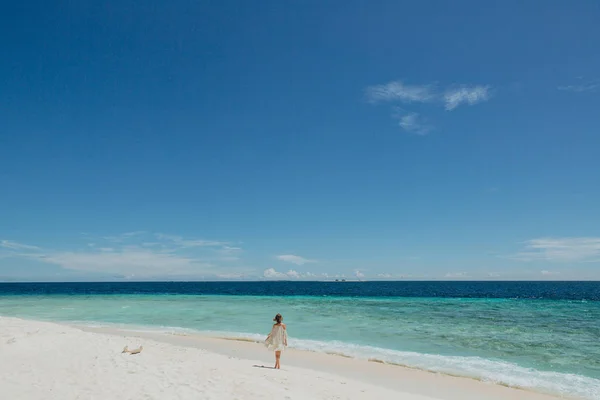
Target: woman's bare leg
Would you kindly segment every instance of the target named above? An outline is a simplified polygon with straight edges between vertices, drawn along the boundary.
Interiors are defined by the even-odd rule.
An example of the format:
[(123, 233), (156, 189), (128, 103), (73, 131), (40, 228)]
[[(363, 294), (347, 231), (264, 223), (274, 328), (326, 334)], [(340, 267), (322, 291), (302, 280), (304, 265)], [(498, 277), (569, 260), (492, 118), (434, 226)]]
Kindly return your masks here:
[(275, 354), (276, 360), (275, 369), (280, 369), (280, 361), (281, 351), (276, 351)]

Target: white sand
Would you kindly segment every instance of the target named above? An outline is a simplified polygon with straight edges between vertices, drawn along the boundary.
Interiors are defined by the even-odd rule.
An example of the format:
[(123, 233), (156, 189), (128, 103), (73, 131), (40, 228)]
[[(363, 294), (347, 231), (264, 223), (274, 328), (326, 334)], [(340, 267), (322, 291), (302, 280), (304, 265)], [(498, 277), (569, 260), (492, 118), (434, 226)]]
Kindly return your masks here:
[[(281, 370), (258, 368), (254, 365), (272, 364), (271, 354), (255, 344), (193, 337), (180, 337), (169, 335), (92, 331), (57, 324), (0, 317), (0, 398), (10, 400), (58, 399), (62, 400), (79, 399), (161, 399), (374, 399), (391, 398), (401, 400), (508, 399), (531, 400), (551, 399), (552, 397), (470, 380), (319, 354), (293, 351), (284, 354)], [(135, 355), (120, 354), (126, 344), (131, 349), (144, 345), (143, 353)]]

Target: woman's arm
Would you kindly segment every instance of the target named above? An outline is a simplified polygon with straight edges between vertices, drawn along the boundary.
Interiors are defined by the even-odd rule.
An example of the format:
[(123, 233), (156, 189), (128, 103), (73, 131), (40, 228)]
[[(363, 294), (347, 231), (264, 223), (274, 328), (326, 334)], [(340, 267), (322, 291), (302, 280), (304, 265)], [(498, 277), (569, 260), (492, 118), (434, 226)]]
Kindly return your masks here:
[(268, 341), (272, 335), (273, 333), (273, 327), (271, 331), (265, 340), (266, 341)]

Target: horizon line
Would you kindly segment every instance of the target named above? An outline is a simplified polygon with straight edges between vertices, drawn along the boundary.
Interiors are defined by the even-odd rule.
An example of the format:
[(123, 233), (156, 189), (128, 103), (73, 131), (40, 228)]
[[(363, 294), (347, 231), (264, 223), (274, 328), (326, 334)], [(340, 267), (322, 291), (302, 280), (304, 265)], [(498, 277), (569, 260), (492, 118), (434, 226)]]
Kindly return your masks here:
[(600, 279), (541, 279), (490, 279), (486, 280), (478, 279), (407, 279), (388, 280), (382, 279), (365, 280), (338, 278), (339, 279), (317, 280), (294, 280), (290, 279), (284, 280), (269, 280), (265, 279), (259, 280), (105, 280), (90, 281), (84, 280), (50, 281), (22, 280), (12, 280), (10, 281), (0, 280), (0, 284), (20, 284), (27, 283), (31, 284), (62, 283), (266, 283), (283, 282), (306, 283), (361, 283), (384, 282), (392, 283), (401, 282), (486, 282), (484, 283), (493, 282), (600, 282)]

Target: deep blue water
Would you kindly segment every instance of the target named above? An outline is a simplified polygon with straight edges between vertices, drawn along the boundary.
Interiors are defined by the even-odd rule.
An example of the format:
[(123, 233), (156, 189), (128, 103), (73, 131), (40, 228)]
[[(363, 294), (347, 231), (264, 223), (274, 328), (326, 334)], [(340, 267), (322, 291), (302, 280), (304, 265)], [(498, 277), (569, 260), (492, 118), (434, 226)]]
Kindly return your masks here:
[(544, 282), (538, 281), (500, 282), (444, 281), (430, 282), (412, 281), (390, 282), (297, 282), (280, 281), (276, 282), (147, 282), (43, 283), (0, 283), (0, 295), (16, 295), (37, 294), (54, 295), (133, 294), (231, 295), (262, 296), (331, 296), (354, 297), (410, 297), (455, 298), (490, 298), (600, 301), (600, 282)]

